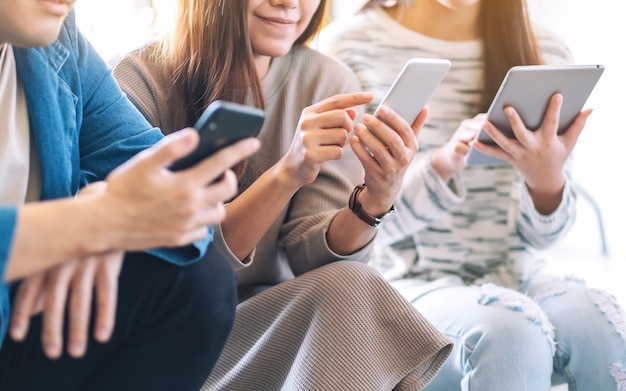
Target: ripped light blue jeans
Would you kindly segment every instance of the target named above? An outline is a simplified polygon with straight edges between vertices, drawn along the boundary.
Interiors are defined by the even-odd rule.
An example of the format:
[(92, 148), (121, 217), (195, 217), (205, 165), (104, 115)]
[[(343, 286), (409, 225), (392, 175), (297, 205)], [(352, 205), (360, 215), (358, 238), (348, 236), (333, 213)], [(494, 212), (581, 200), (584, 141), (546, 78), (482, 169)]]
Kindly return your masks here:
[(410, 299), (419, 311), (455, 343), (453, 352), (441, 370), (425, 390), (466, 391), (549, 391), (553, 371), (568, 383), (569, 391), (626, 391), (626, 314), (613, 297), (604, 292), (589, 288), (583, 282), (546, 275), (536, 275), (521, 288), (520, 292), (489, 284), (481, 286), (465, 286), (460, 283), (429, 283), (435, 287), (424, 294), (410, 296), (411, 287), (420, 280), (402, 280), (392, 283)]

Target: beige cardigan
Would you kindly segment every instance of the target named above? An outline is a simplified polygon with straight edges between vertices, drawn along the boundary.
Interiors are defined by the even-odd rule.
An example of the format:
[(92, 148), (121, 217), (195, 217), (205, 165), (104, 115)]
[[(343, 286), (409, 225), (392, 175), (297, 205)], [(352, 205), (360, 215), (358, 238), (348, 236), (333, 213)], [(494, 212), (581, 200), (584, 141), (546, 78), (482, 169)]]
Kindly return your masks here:
[[(324, 237), (332, 218), (345, 205), (354, 186), (363, 181), (363, 170), (348, 146), (344, 159), (324, 164), (317, 179), (298, 191), (258, 244), (252, 260), (245, 266), (228, 250), (218, 226), (213, 244), (228, 255), (237, 273), (240, 298), (234, 325), (219, 360), (202, 390), (264, 391), (269, 390), (420, 390), (433, 378), (451, 351), (452, 343), (426, 320), (372, 268), (366, 264), (371, 255), (371, 244), (354, 254), (344, 257), (332, 253)], [(268, 73), (262, 82), (266, 101), (266, 121), (259, 135), (263, 147), (249, 160), (246, 172), (239, 183), (242, 191), (287, 152), (302, 109), (332, 95), (360, 90), (355, 76), (343, 65), (308, 48), (296, 46), (287, 56), (273, 59)], [(159, 65), (150, 61), (149, 50), (133, 52), (117, 66), (114, 73), (131, 99), (152, 123), (167, 131), (171, 130), (171, 110), (166, 101), (167, 79)]]
[[(366, 262), (371, 255), (371, 245), (346, 258), (332, 252), (327, 245), (325, 234), (331, 220), (338, 210), (344, 207), (354, 186), (363, 181), (363, 169), (348, 145), (344, 159), (324, 164), (316, 181), (300, 189), (292, 200), (275, 221), (257, 246), (253, 256), (242, 263), (230, 252), (217, 226), (213, 244), (228, 254), (231, 264), (237, 272), (240, 294), (247, 296), (249, 290), (257, 286), (274, 285), (321, 265), (340, 259), (348, 259)], [(306, 47), (296, 46), (288, 55), (273, 59), (268, 72), (262, 81), (266, 107), (266, 120), (259, 135), (262, 145), (261, 150), (250, 159), (247, 170), (240, 182), (240, 191), (244, 190), (288, 152), (302, 109), (334, 94), (359, 91), (359, 82), (346, 66)], [(161, 128), (166, 133), (173, 131), (172, 119), (173, 108), (167, 101), (168, 80), (161, 63), (148, 60), (151, 53), (150, 46), (123, 59), (114, 69), (114, 74), (129, 97), (143, 113), (150, 123)]]

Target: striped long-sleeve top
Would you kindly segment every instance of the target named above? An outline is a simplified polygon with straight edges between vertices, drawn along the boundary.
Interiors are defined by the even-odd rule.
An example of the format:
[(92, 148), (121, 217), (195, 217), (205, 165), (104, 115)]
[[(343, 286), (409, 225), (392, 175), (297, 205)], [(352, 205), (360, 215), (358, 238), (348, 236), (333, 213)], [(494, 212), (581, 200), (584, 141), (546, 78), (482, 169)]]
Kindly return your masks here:
[[(467, 167), (446, 184), (438, 175), (429, 161), (432, 151), (447, 142), (463, 120), (474, 117), (477, 113), (483, 82), (482, 44), (480, 40), (452, 42), (429, 37), (405, 28), (380, 9), (371, 9), (346, 19), (341, 19), (323, 29), (315, 44), (318, 49), (339, 59), (353, 69), (361, 81), (363, 89), (374, 93), (375, 99), (369, 109), (370, 113), (381, 100), (406, 61), (411, 57), (448, 58), (453, 66), (429, 100), (430, 115), (418, 138), (420, 150), (406, 174), (402, 190), (396, 202), (397, 214), (381, 228), (375, 243), (376, 251), (372, 262), (388, 279), (413, 278), (431, 280), (450, 275), (460, 276), (466, 283), (492, 282), (515, 289), (522, 282), (541, 268), (542, 261), (535, 250), (546, 248), (565, 235), (575, 219), (575, 195), (571, 185), (569, 164), (561, 203), (551, 215), (542, 215), (535, 208), (521, 175), (510, 165), (480, 165)], [(571, 53), (562, 39), (546, 29), (534, 26), (540, 52), (546, 64), (564, 64), (573, 62)]]

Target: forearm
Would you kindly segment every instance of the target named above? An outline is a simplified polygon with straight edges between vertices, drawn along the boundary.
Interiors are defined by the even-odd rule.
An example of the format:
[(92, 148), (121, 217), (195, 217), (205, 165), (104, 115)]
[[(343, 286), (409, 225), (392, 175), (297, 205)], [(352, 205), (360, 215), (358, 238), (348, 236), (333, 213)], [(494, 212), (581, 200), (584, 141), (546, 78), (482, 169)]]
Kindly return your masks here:
[(330, 224), (327, 235), (327, 241), (329, 246), (332, 251), (340, 255), (348, 255), (354, 253), (363, 248), (372, 241), (375, 236), (377, 231), (357, 217), (347, 206), (339, 211)]
[(226, 206), (226, 216), (221, 225), (222, 234), (229, 248), (238, 259), (242, 260), (249, 255), (279, 215), (283, 211), (299, 188), (289, 184), (289, 178), (275, 165), (268, 170), (261, 176), (241, 194)]
[(548, 215), (554, 212), (560, 204), (562, 200), (565, 178), (562, 174), (559, 179), (558, 177), (546, 185), (542, 186), (532, 186), (528, 183), (526, 183), (527, 188), (530, 195), (532, 197), (533, 203), (537, 211), (543, 215)]
[(113, 234), (115, 230), (111, 227), (107, 227), (105, 216), (98, 213), (99, 209), (90, 200), (72, 199), (65, 199), (23, 205), (18, 211), (17, 224), (10, 252), (8, 265), (4, 279), (8, 281), (20, 278), (76, 258), (109, 250), (115, 248)]

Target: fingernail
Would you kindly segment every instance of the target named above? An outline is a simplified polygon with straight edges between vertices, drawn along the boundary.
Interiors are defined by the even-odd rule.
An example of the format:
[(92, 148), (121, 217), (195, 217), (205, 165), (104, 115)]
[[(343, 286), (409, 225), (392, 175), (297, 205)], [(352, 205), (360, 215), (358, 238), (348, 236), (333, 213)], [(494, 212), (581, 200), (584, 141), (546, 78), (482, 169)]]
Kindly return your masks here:
[(25, 330), (25, 326), (22, 322), (18, 324), (12, 325), (11, 330), (11, 335), (13, 339), (17, 340), (21, 340), (24, 338)]
[(513, 109), (511, 107), (507, 107), (506, 109), (505, 107), (505, 114), (508, 116), (512, 116), (513, 114)]
[(95, 338), (100, 342), (107, 342), (110, 337), (110, 329), (105, 327), (98, 327), (95, 332)]
[(78, 342), (70, 342), (69, 347), (68, 345), (68, 350), (72, 356), (77, 357), (81, 357), (84, 353), (84, 345)]
[(60, 354), (60, 352), (59, 345), (50, 343), (45, 343), (44, 345), (44, 349), (48, 357), (53, 358), (57, 358)]
[(181, 147), (181, 148), (185, 148), (186, 145), (190, 145), (192, 143), (194, 130), (185, 128), (170, 134), (170, 137), (175, 137)]
[(367, 123), (371, 122), (372, 118), (371, 115), (364, 115), (363, 118), (363, 123)]

